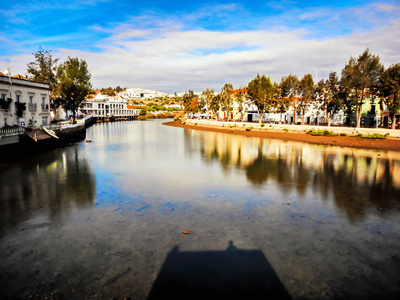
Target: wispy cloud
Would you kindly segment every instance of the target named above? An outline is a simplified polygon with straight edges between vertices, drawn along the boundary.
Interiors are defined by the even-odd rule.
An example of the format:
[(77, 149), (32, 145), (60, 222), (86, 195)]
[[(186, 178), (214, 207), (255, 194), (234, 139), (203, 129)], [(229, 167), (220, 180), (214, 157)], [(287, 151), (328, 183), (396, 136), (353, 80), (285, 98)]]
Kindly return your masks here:
[[(118, 20), (102, 23), (98, 20), (77, 31), (67, 32), (50, 36), (36, 35), (22, 41), (17, 41), (19, 45), (28, 48), (30, 42), (39, 43), (44, 47), (51, 45), (61, 45), (52, 49), (55, 56), (65, 59), (69, 56), (76, 56), (87, 60), (92, 73), (93, 85), (97, 87), (112, 86), (134, 86), (157, 89), (168, 92), (180, 91), (189, 89), (202, 90), (208, 87), (219, 90), (225, 82), (231, 82), (236, 86), (246, 84), (258, 73), (264, 73), (276, 81), (280, 81), (281, 77), (292, 73), (302, 76), (306, 73), (315, 74), (317, 69), (320, 77), (326, 77), (331, 70), (339, 73), (351, 55), (355, 56), (359, 54), (368, 46), (372, 52), (380, 55), (383, 62), (389, 65), (399, 60), (398, 51), (400, 47), (400, 25), (399, 6), (389, 2), (384, 3), (340, 8), (327, 7), (300, 9), (292, 3), (278, 14), (258, 14), (242, 4), (222, 5), (206, 5), (196, 10), (179, 15), (162, 13), (156, 10), (147, 10), (139, 15), (125, 15)], [(11, 64), (14, 71), (23, 73), (32, 57), (24, 54), (0, 56), (0, 69)], [(16, 42), (8, 35), (1, 37), (10, 42)]]

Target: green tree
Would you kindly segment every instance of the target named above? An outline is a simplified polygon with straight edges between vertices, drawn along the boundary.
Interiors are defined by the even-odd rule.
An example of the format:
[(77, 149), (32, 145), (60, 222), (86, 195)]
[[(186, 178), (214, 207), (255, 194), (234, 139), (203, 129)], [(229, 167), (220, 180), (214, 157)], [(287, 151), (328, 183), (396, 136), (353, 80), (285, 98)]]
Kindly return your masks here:
[(249, 96), (254, 102), (258, 109), (260, 115), (259, 122), (262, 123), (262, 119), (263, 115), (271, 110), (274, 101), (277, 97), (278, 89), (277, 85), (271, 82), (270, 77), (266, 77), (265, 75), (260, 76), (258, 73), (257, 76), (249, 82), (248, 87), (248, 92)]
[(296, 113), (297, 109), (296, 106), (297, 102), (295, 99), (299, 92), (299, 88), (300, 82), (297, 76), (291, 74), (283, 77), (279, 85), (280, 97), (284, 103), (284, 105), (288, 106), (292, 105), (294, 114), (293, 119), (294, 122), (296, 122)]
[(207, 87), (206, 91), (204, 91), (203, 90), (201, 99), (202, 103), (202, 107), (205, 107), (206, 109), (207, 119), (209, 119), (209, 115), (210, 107), (211, 102), (214, 96), (214, 89), (208, 89)]
[(182, 105), (184, 109), (187, 113), (190, 112), (191, 112), (191, 107), (193, 98), (195, 98), (195, 96), (193, 90), (188, 89), (190, 90), (184, 94), (182, 98)]
[(245, 87), (241, 86), (238, 90), (234, 91), (233, 95), (234, 99), (235, 103), (236, 101), (238, 111), (240, 112), (242, 117), (240, 121), (244, 121), (245, 116), (244, 109), (244, 102), (246, 99), (248, 95), (247, 94), (247, 90)]
[(70, 58), (69, 56), (67, 61), (66, 61), (60, 66), (58, 74), (59, 81), (57, 87), (57, 95), (63, 107), (67, 110), (71, 110), (73, 114), (73, 123), (76, 123), (75, 117), (76, 115), (76, 111), (83, 103), (86, 97), (90, 91), (91, 85), (90, 81), (91, 77), (86, 61), (75, 58)]
[(218, 112), (221, 106), (221, 95), (219, 94), (215, 95), (214, 95), (210, 103), (210, 109), (214, 115)]
[(382, 72), (380, 76), (379, 85), (379, 89), (381, 96), (381, 98), (387, 107), (390, 117), (392, 121), (392, 129), (395, 129), (396, 123), (396, 118), (395, 114), (399, 113), (400, 105), (400, 63), (397, 63)]
[(329, 72), (329, 79), (326, 80), (322, 79), (318, 82), (316, 89), (316, 94), (318, 99), (321, 104), (319, 108), (325, 110), (328, 126), (331, 126), (332, 119), (335, 114), (338, 113), (342, 106), (339, 96), (339, 80), (336, 72)]
[(225, 84), (221, 90), (221, 103), (222, 109), (226, 111), (227, 113), (227, 119), (230, 119), (231, 117), (231, 113), (233, 109), (233, 99), (231, 95), (231, 93), (233, 89), (233, 87), (231, 83), (225, 83)]
[(59, 58), (53, 58), (51, 49), (50, 51), (45, 50), (40, 47), (38, 51), (31, 54), (35, 56), (35, 61), (31, 62), (27, 64), (27, 73), (31, 75), (30, 78), (31, 80), (47, 84), (49, 85), (51, 94), (50, 95), (50, 99), (53, 100), (56, 87), (57, 83), (57, 71), (59, 66), (58, 61), (59, 63)]
[(313, 101), (315, 98), (315, 88), (313, 79), (311, 74), (305, 74), (301, 80), (300, 81), (299, 90), (300, 94), (300, 98), (298, 102), (297, 103), (297, 111), (300, 113), (301, 117), (301, 124), (304, 125), (305, 123), (305, 114), (307, 110), (311, 105)]
[(355, 126), (360, 127), (361, 123), (361, 117), (362, 107), (366, 100), (376, 95), (380, 76), (384, 69), (383, 65), (380, 62), (379, 55), (372, 55), (367, 48), (357, 59), (352, 57), (342, 70), (341, 84), (346, 89), (355, 109), (357, 122)]

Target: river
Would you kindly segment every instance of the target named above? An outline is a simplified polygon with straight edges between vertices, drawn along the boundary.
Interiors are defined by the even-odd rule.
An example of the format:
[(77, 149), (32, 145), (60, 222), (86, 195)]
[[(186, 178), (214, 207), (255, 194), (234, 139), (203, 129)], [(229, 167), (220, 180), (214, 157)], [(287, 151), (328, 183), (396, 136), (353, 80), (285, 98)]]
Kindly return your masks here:
[(87, 139), (94, 142), (82, 142), (15, 163), (0, 166), (0, 299), (125, 299), (166, 299), (167, 295), (180, 299), (244, 298), (253, 299), (270, 295), (277, 298), (368, 299), (383, 297), (396, 299), (400, 292), (400, 154), (395, 152), (360, 150), (256, 138), (162, 126), (164, 119), (97, 124), (87, 130)]

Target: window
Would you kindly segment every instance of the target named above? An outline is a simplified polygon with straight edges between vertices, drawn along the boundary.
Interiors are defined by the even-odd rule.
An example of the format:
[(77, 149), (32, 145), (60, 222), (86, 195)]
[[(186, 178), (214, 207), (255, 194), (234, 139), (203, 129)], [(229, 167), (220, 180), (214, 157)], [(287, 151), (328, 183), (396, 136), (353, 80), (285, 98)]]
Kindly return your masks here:
[(16, 102), (20, 102), (21, 98), (21, 95), (17, 94), (16, 97)]
[(6, 99), (6, 94), (2, 93), (1, 95), (1, 99), (4, 100)]
[(47, 122), (48, 118), (49, 117), (45, 116), (43, 117), (42, 118), (42, 125), (47, 125)]
[(29, 97), (29, 104), (33, 104), (33, 97), (31, 94)]
[(45, 102), (46, 98), (44, 97), (42, 97), (42, 104), (45, 105), (46, 104), (46, 100)]

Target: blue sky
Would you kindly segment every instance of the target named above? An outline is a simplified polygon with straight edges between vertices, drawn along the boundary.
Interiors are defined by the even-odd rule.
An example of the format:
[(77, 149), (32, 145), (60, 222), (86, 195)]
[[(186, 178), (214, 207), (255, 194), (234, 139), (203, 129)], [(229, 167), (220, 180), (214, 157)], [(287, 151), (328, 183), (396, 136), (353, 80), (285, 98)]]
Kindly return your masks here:
[(120, 86), (149, 88), (167, 92), (184, 91), (190, 88), (199, 91), (209, 88), (220, 89), (225, 82), (231, 82), (236, 87), (247, 84), (257, 73), (266, 74), (276, 81), (291, 73), (300, 76), (310, 72), (317, 79), (326, 77), (330, 70), (339, 72), (351, 56), (357, 56), (367, 47), (374, 53), (379, 55), (386, 66), (400, 61), (400, 1), (177, 1), (110, 1), (106, 0), (68, 1), (3, 1), (0, 10), (0, 72), (10, 66), (13, 74), (26, 72), (26, 64), (33, 60), (32, 52), (38, 51), (40, 46), (46, 50), (52, 50), (54, 56), (65, 60), (68, 56), (86, 59), (92, 74), (93, 87)]

